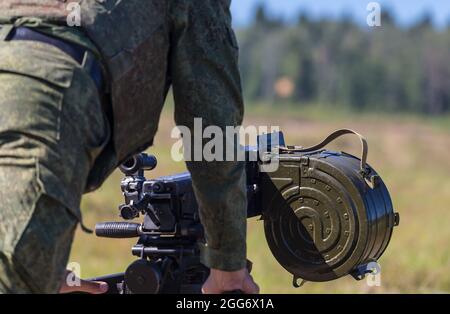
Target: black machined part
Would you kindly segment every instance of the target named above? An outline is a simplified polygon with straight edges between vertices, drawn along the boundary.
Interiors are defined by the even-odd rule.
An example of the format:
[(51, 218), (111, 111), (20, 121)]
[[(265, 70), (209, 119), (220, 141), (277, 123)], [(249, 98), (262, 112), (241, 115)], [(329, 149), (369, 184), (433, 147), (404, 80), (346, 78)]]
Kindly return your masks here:
[(152, 258), (164, 256), (174, 256), (193, 255), (197, 252), (196, 248), (190, 247), (151, 247), (139, 245), (135, 245), (132, 249), (132, 255), (140, 257), (148, 257)]
[(95, 227), (95, 233), (98, 237), (115, 238), (131, 238), (140, 236), (141, 232), (141, 224), (137, 223), (121, 222), (105, 222), (101, 223), (97, 223)]
[(154, 169), (157, 165), (157, 160), (155, 156), (146, 154), (145, 153), (141, 153), (133, 156), (120, 165), (119, 169), (125, 174), (127, 175), (131, 175), (136, 173), (139, 171), (150, 170)]
[(124, 204), (119, 207), (120, 215), (123, 219), (127, 220), (131, 220), (139, 216), (139, 210), (138, 210), (133, 206), (126, 204)]
[(124, 279), (126, 284), (126, 288), (128, 293), (139, 294), (155, 294), (160, 291), (162, 275), (162, 271), (159, 264), (148, 260), (144, 259), (140, 259), (130, 264), (125, 272)]

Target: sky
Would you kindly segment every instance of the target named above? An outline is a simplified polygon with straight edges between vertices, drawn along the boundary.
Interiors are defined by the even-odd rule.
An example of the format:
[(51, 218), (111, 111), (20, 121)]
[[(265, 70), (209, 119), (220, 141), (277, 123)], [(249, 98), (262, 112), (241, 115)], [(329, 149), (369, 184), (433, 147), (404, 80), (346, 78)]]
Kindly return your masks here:
[[(328, 16), (337, 17), (345, 13), (350, 13), (357, 22), (365, 23), (367, 15), (366, 7), (370, 0), (232, 0), (232, 7), (233, 16), (235, 27), (244, 26), (250, 22), (254, 16), (256, 4), (263, 3), (266, 5), (268, 13), (275, 16), (281, 16), (288, 20), (293, 18), (298, 14), (299, 10), (303, 10), (316, 17)], [(408, 25), (412, 23), (422, 16), (425, 11), (431, 13), (437, 26), (442, 26), (447, 24), (450, 20), (450, 0), (378, 0), (382, 8), (391, 8), (399, 22), (404, 25)]]

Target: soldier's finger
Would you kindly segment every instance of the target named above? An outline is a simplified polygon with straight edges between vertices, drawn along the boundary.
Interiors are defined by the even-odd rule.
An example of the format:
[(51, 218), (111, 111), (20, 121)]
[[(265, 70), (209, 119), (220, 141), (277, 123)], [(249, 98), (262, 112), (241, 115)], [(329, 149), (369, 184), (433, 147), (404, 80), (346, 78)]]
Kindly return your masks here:
[(242, 292), (246, 294), (259, 294), (260, 290), (259, 286), (256, 284), (251, 276), (249, 276), (249, 278), (244, 282)]
[(76, 289), (80, 292), (83, 292), (91, 294), (102, 294), (107, 292), (108, 290), (108, 284), (105, 282), (91, 281), (81, 280), (81, 286)]
[(214, 286), (216, 285), (211, 284), (208, 280), (207, 280), (204, 285), (203, 285), (201, 290), (202, 292), (202, 294), (218, 294), (222, 292)]

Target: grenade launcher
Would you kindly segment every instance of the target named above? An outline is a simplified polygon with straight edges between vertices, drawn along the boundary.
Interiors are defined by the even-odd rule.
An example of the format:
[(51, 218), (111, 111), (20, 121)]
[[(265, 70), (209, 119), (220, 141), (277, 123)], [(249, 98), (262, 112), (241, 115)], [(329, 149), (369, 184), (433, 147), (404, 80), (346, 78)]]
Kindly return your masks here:
[[(265, 146), (264, 158), (246, 162), (248, 206), (247, 213), (248, 218), (259, 216), (263, 222), (266, 240), (273, 255), (283, 268), (293, 275), (293, 286), (300, 286), (300, 280), (320, 282), (333, 280), (349, 274), (356, 279), (363, 279), (367, 273), (374, 271), (367, 265), (378, 260), (385, 250), (390, 240), (393, 229), (399, 222), (399, 216), (394, 210), (388, 190), (379, 175), (366, 163), (368, 148), (366, 140), (353, 130), (343, 129), (330, 134), (323, 142), (311, 147), (286, 146), (282, 132), (259, 136), (257, 147), (246, 147), (246, 154), (260, 152), (260, 146)], [(109, 293), (199, 293), (210, 271), (200, 263), (199, 243), (205, 241), (195, 196), (192, 187), (190, 173), (184, 173), (147, 180), (144, 176), (144, 171), (156, 168), (156, 157), (142, 153), (134, 156), (121, 165), (120, 169), (125, 175), (120, 186), (126, 201), (119, 206), (120, 216), (125, 220), (131, 220), (143, 215), (143, 222), (105, 222), (96, 225), (96, 235), (100, 237), (117, 238), (137, 237), (138, 241), (130, 251), (138, 258), (122, 273), (104, 276), (90, 279), (109, 282)], [(359, 137), (362, 145), (362, 153), (360, 159), (345, 152), (328, 151), (323, 147), (344, 134), (353, 134)], [(277, 170), (269, 172), (262, 171), (265, 165), (275, 160), (278, 164)]]

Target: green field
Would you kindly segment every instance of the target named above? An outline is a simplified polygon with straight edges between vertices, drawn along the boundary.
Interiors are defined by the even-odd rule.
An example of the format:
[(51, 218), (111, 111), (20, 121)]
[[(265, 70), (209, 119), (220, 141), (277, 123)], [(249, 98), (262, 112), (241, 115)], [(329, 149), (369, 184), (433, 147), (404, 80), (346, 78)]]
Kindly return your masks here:
[[(302, 107), (287, 106), (274, 110), (265, 105), (248, 107), (245, 124), (280, 126), (286, 135), (287, 143), (306, 146), (317, 142), (334, 130), (340, 128), (352, 128), (366, 136), (369, 142), (369, 162), (381, 175), (390, 190), (395, 209), (401, 216), (401, 224), (394, 232), (390, 245), (380, 261), (382, 269), (381, 287), (368, 287), (365, 281), (356, 282), (349, 277), (326, 283), (307, 283), (301, 288), (292, 288), (292, 277), (277, 264), (266, 245), (261, 223), (255, 220), (248, 221), (248, 256), (254, 262), (253, 275), (260, 285), (262, 293), (377, 293), (450, 292), (450, 176), (450, 117), (426, 118), (413, 116), (369, 114), (364, 115), (350, 114), (334, 109), (325, 110), (316, 106)], [(133, 259), (130, 250), (136, 240), (101, 239), (78, 230), (69, 261), (80, 263), (83, 277), (87, 277), (123, 271)], [(82, 207), (85, 223), (91, 227), (97, 222), (119, 219), (117, 207), (122, 201), (120, 186), (121, 173), (115, 172), (99, 190), (84, 197)], [(150, 174), (156, 176), (174, 173), (185, 169), (183, 163), (174, 163), (170, 157), (170, 148), (174, 141), (170, 136), (170, 131), (173, 126), (172, 110), (170, 106), (163, 113), (155, 145), (150, 151), (158, 157), (159, 163), (158, 168)], [(329, 147), (333, 149), (347, 151), (354, 154), (359, 154), (358, 141), (351, 137), (345, 137)]]

